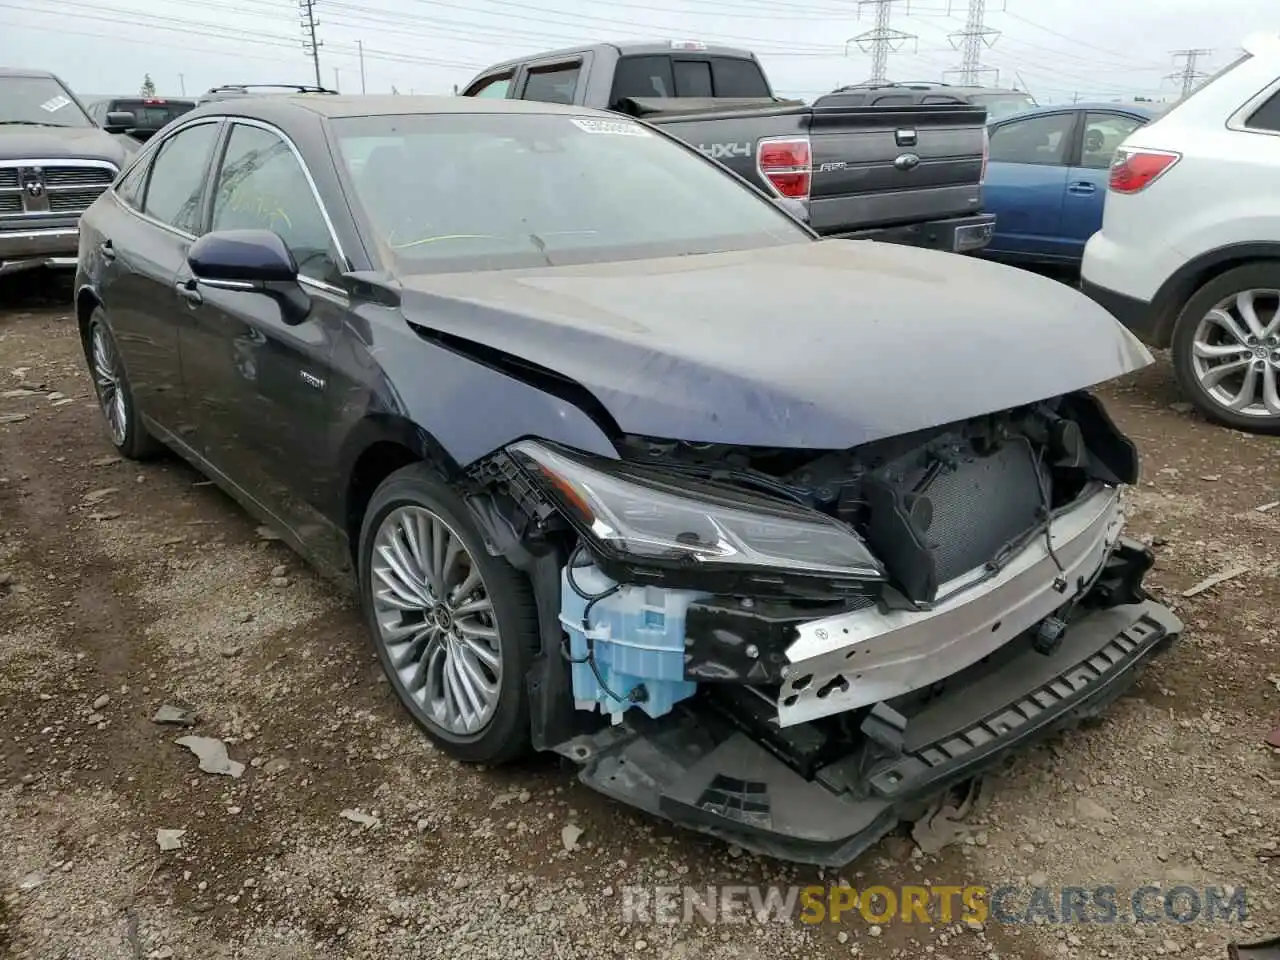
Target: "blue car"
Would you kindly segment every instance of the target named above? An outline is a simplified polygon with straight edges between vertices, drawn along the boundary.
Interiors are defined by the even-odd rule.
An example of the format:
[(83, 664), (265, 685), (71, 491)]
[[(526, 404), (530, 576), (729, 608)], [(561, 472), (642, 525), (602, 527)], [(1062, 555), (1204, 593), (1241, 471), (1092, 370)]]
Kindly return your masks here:
[(1084, 103), (1036, 108), (990, 123), (989, 163), (984, 189), (984, 210), (996, 214), (995, 237), (982, 254), (1001, 260), (1079, 266), (1088, 238), (1101, 227), (1110, 165), (1115, 148), (1134, 131), (1157, 117), (1157, 111), (1139, 104)]

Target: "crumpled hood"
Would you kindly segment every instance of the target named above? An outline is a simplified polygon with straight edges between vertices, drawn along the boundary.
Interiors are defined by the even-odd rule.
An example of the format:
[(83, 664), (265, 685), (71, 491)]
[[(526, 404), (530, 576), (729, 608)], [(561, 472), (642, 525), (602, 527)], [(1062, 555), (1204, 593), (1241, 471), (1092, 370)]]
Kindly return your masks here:
[(0, 126), (0, 161), (41, 159), (46, 160), (79, 159), (105, 160), (121, 167), (127, 158), (126, 148), (116, 137), (96, 127), (58, 128), (54, 127)]
[(803, 448), (841, 449), (1047, 398), (1103, 382), (1148, 365), (1152, 355), (1109, 314), (1081, 293), (1054, 280), (975, 258), (877, 242), (830, 240), (729, 253), (525, 270), (405, 277), (401, 309), (412, 324), (485, 345), (557, 372), (590, 390), (626, 433), (690, 441)]

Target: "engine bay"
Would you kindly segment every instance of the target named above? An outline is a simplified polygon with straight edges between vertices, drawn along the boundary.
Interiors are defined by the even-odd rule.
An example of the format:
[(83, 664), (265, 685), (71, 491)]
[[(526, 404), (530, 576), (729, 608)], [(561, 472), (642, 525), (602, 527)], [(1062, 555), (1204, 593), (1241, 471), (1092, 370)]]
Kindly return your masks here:
[[(848, 691), (864, 674), (839, 670), (804, 693), (796, 684), (820, 674), (792, 661), (805, 625), (841, 622), (866, 659), (880, 636), (878, 660), (893, 660), (892, 644), (919, 646), (921, 630), (947, 631), (946, 622), (907, 628), (902, 619), (930, 620), (930, 611), (963, 606), (962, 595), (982, 595), (984, 582), (999, 583), (1007, 565), (1038, 541), (1043, 562), (1035, 592), (1053, 581), (1062, 608), (1096, 578), (1120, 530), (1115, 522), (1069, 559), (1090, 569), (1068, 570), (1055, 543), (1053, 524), (1101, 492), (1137, 479), (1137, 453), (1090, 394), (1081, 393), (841, 451), (744, 448), (626, 436), (617, 441), (621, 456), (575, 493), (551, 468), (549, 484), (533, 460), (499, 458), (476, 473), (489, 497), (489, 527), (503, 526), (505, 540), (554, 558), (556, 586), (546, 605), (560, 630), (560, 663), (546, 666), (567, 673), (566, 690), (574, 710), (617, 725), (630, 710), (657, 720), (701, 693), (747, 704), (747, 720), (789, 726), (784, 714), (801, 699), (822, 701), (822, 714), (845, 712), (827, 704), (856, 703)], [(675, 547), (710, 549), (716, 536), (734, 539), (733, 530), (676, 523), (668, 540), (618, 550), (591, 531), (619, 529), (636, 517), (652, 526), (667, 494), (712, 503), (784, 521), (815, 516), (856, 536), (879, 566), (855, 577), (787, 566), (784, 561), (754, 569), (742, 563), (700, 563)], [(583, 503), (615, 479), (656, 491), (652, 503), (638, 496), (613, 513)], [(1034, 625), (1022, 610), (992, 630), (1001, 645)], [(747, 527), (762, 551), (780, 541), (765, 519)], [(791, 543), (827, 531), (802, 527)], [(985, 654), (994, 642), (990, 636), (969, 645)], [(956, 656), (960, 668), (975, 659)]]

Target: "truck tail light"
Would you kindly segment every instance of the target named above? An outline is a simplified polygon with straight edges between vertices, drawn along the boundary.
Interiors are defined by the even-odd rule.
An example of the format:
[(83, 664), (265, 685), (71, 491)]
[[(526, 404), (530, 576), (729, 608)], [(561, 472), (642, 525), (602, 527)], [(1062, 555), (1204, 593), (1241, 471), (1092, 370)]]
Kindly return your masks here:
[(990, 143), (988, 129), (984, 126), (983, 131), (984, 136), (983, 143), (983, 149), (979, 183), (981, 185), (985, 183), (985, 178), (987, 173), (989, 157)]
[(1122, 194), (1133, 194), (1143, 190), (1170, 169), (1182, 156), (1177, 152), (1122, 147), (1117, 149), (1110, 168), (1109, 191)]
[(761, 177), (775, 193), (782, 197), (800, 200), (809, 200), (812, 171), (811, 145), (808, 137), (761, 138), (757, 143), (757, 168)]

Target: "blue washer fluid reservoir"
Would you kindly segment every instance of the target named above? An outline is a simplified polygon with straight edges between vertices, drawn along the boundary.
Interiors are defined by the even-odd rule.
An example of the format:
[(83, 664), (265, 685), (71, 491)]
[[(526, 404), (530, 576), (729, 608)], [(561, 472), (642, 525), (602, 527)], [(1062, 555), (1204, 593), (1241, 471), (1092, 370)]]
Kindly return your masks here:
[[(576, 708), (591, 711), (597, 706), (617, 724), (625, 711), (635, 705), (655, 719), (669, 712), (676, 703), (693, 695), (698, 685), (684, 678), (685, 617), (689, 605), (708, 594), (643, 586), (625, 586), (592, 604), (588, 631), (583, 630), (583, 615), (589, 601), (580, 596), (569, 583), (569, 568), (562, 571), (562, 625), (570, 637), (569, 651), (575, 662), (570, 667)], [(585, 594), (596, 595), (614, 586), (615, 582), (591, 564), (573, 568), (573, 580)], [(590, 637), (596, 671), (586, 660)], [(638, 701), (631, 698), (633, 691), (641, 693)]]

